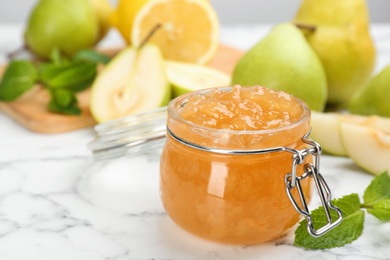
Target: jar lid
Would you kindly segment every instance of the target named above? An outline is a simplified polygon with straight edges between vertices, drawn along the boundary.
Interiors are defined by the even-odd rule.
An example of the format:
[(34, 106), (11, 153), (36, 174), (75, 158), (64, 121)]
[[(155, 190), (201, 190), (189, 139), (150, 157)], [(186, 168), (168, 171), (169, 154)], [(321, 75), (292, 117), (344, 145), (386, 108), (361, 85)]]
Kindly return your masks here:
[(132, 156), (154, 150), (162, 147), (165, 141), (166, 133), (166, 126), (167, 108), (164, 107), (151, 111), (123, 118), (112, 120), (96, 125), (94, 128), (96, 134), (96, 138), (86, 146), (92, 151), (94, 158), (99, 160), (104, 159), (110, 159), (125, 156)]

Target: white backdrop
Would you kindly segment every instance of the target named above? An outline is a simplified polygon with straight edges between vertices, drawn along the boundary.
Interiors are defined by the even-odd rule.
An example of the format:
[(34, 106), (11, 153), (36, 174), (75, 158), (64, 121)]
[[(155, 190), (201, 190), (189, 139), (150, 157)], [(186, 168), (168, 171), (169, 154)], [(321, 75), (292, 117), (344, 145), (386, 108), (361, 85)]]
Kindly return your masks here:
[[(299, 6), (300, 0), (211, 0), (219, 16), (221, 24), (255, 23), (276, 23), (290, 20)], [(39, 0), (0, 0), (0, 23), (21, 23), (25, 22), (32, 7)], [(379, 23), (390, 22), (390, 0), (367, 0), (370, 12), (371, 20), (372, 22)], [(109, 0), (115, 5), (116, 0)], [(131, 2), (136, 0), (127, 0)]]

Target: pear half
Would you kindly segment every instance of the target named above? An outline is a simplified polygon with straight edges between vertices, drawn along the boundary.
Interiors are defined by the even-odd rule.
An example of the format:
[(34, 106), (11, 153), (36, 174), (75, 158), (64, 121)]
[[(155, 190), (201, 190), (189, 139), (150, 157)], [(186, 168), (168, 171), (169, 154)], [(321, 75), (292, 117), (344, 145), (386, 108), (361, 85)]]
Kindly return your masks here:
[[(368, 126), (352, 124), (350, 123), (341, 123), (340, 128), (341, 139), (344, 146), (351, 159), (353, 159), (356, 164), (374, 175), (378, 175), (382, 173), (386, 170), (390, 173), (390, 132), (386, 133)], [(390, 129), (390, 121), (387, 129)]]
[(172, 92), (173, 98), (183, 94), (193, 91), (214, 87), (221, 87), (230, 85), (230, 76), (216, 69), (209, 67), (190, 63), (171, 61), (166, 61), (166, 68), (168, 80), (171, 84), (172, 88)]
[(153, 45), (147, 45), (139, 49), (132, 47), (128, 47), (120, 52), (103, 70), (95, 80), (91, 88), (90, 109), (93, 116), (97, 122), (102, 122), (144, 112), (168, 104), (170, 97), (170, 86), (166, 76), (164, 60), (158, 47)]

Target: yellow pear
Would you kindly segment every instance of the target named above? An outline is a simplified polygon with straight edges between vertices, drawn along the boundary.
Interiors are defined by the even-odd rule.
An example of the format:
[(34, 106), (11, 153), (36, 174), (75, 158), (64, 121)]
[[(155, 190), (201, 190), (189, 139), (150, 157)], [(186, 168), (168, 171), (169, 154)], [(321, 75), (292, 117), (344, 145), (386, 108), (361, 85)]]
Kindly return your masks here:
[(367, 7), (365, 0), (303, 0), (294, 20), (305, 32), (306, 38), (319, 57), (324, 67), (327, 76), (328, 86), (328, 103), (335, 104), (345, 103), (356, 90), (363, 86), (370, 76), (374, 67), (375, 61), (375, 48), (369, 30), (369, 19)]
[(112, 8), (108, 0), (89, 0), (89, 1), (93, 8), (96, 14), (98, 21), (99, 27), (99, 31), (98, 35), (97, 42), (104, 38), (111, 26), (110, 23), (110, 17), (112, 10)]
[(127, 44), (131, 45), (131, 34), (135, 16), (141, 9), (149, 0), (119, 0), (116, 9), (111, 13), (110, 20), (112, 26), (116, 28), (120, 33)]

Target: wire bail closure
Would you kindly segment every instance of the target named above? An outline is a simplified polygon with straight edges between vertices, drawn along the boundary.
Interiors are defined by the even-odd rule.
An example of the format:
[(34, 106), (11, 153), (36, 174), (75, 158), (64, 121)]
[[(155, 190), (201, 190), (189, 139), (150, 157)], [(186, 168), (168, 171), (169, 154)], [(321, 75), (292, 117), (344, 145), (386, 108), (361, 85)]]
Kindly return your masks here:
[[(167, 135), (171, 136), (176, 141), (184, 145), (198, 150), (220, 154), (241, 155), (258, 154), (262, 154), (278, 152), (288, 152), (293, 154), (291, 171), (285, 175), (286, 193), (292, 204), (297, 212), (306, 218), (307, 222), (307, 230), (310, 235), (314, 237), (319, 237), (326, 233), (341, 223), (343, 217), (340, 209), (336, 207), (331, 203), (332, 197), (331, 192), (323, 177), (319, 172), (321, 148), (319, 144), (309, 139), (310, 131), (305, 134), (302, 138), (302, 141), (308, 145), (308, 148), (301, 150), (296, 150), (285, 146), (256, 150), (233, 150), (207, 147), (190, 142), (181, 138), (173, 133), (173, 132), (167, 125)], [(313, 223), (313, 219), (307, 204), (300, 182), (304, 179), (310, 177), (312, 177), (316, 186), (317, 191), (324, 209), (327, 220), (327, 224), (316, 230)], [(303, 164), (305, 159), (308, 155), (312, 155), (314, 159), (314, 164), (306, 163), (304, 166), (304, 172), (301, 176), (297, 176), (297, 166)], [(292, 191), (295, 187), (297, 189), (302, 206), (300, 206), (292, 195)], [(331, 210), (336, 212), (338, 216), (336, 220), (333, 220), (330, 211)]]
[[(319, 144), (313, 141), (308, 139), (310, 132), (308, 132), (301, 140), (312, 147), (299, 151), (293, 155), (292, 172), (285, 175), (286, 191), (288, 196), (296, 211), (307, 219), (307, 230), (310, 235), (314, 237), (319, 237), (326, 233), (341, 223), (343, 217), (340, 209), (334, 206), (331, 201), (332, 197), (329, 187), (319, 171), (320, 161), (320, 155), (322, 150)], [(307, 177), (312, 177), (314, 181), (320, 199), (327, 219), (327, 224), (316, 230), (313, 223), (313, 219), (307, 204), (300, 182)], [(310, 154), (314, 157), (314, 165), (307, 162), (304, 166), (304, 173), (300, 176), (296, 176), (296, 169), (298, 165), (302, 165), (306, 156)], [(297, 188), (297, 189), (302, 206), (300, 207), (292, 194), (293, 188)], [(333, 220), (330, 211), (330, 209), (336, 212), (338, 216), (336, 220)]]

